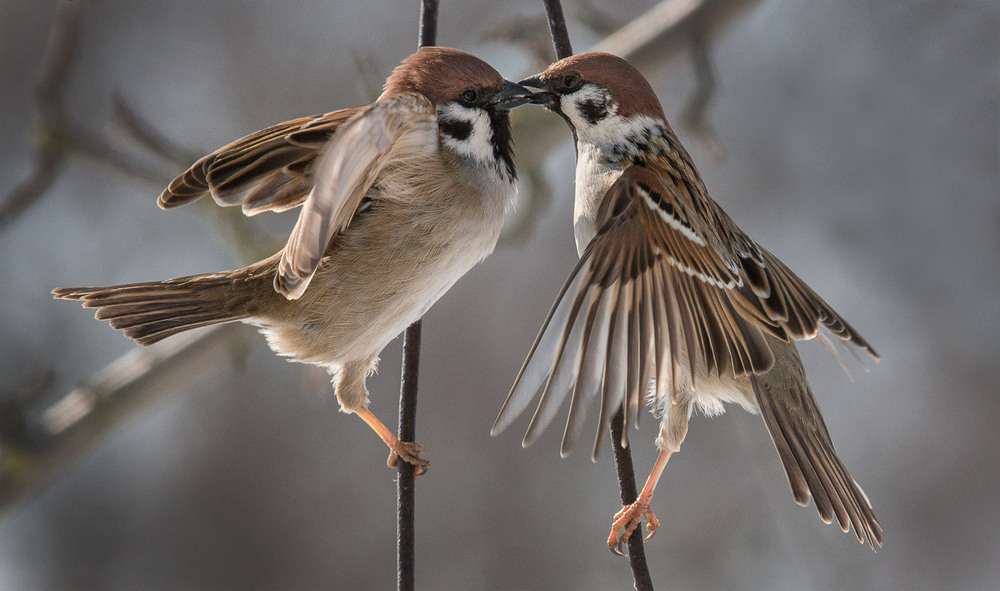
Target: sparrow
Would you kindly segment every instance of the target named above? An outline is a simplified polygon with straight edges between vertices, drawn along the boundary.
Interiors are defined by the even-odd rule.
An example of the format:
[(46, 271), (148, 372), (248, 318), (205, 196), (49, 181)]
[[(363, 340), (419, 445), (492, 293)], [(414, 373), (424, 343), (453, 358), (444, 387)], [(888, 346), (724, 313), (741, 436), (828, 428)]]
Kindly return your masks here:
[[(594, 460), (612, 417), (621, 409), (626, 423), (637, 425), (644, 397), (661, 424), (656, 442), (660, 453), (638, 498), (615, 515), (607, 546), (622, 555), (625, 542), (645, 517), (650, 538), (660, 525), (649, 505), (657, 483), (671, 455), (679, 450), (695, 407), (710, 417), (725, 412), (724, 403), (735, 403), (763, 417), (797, 503), (806, 506), (812, 497), (824, 523), (836, 519), (845, 533), (852, 525), (860, 543), (882, 546), (881, 527), (864, 492), (839, 459), (809, 384), (795, 342), (818, 337), (833, 352), (827, 332), (878, 359), (876, 352), (851, 326), (781, 261), (742, 231), (710, 196), (698, 171), (669, 125), (655, 93), (641, 73), (622, 58), (604, 53), (583, 53), (556, 62), (540, 74), (518, 82), (539, 91), (533, 101), (562, 116), (572, 130), (576, 145), (575, 238), (580, 258), (559, 293), (493, 426), (493, 435), (503, 431), (539, 397), (522, 445), (529, 446), (554, 418), (568, 396), (571, 400), (560, 452), (567, 455), (584, 425), (586, 408), (599, 398), (599, 415), (592, 456)], [(626, 427), (621, 445), (628, 444)]]
[(294, 361), (322, 366), (330, 373), (342, 412), (358, 414), (390, 448), (389, 465), (396, 466), (400, 458), (422, 471), (429, 465), (417, 443), (401, 441), (369, 411), (366, 377), (375, 370), (381, 350), (409, 325), (419, 319), (458, 279), (495, 249), (505, 215), (517, 195), (509, 110), (530, 100), (532, 92), (502, 77), (494, 68), (471, 54), (452, 48), (426, 47), (407, 57), (392, 73), (375, 103), (281, 123), (241, 138), (204, 157), (172, 181), (157, 199), (160, 208), (170, 209), (209, 195), (221, 206), (240, 205), (246, 216), (302, 208), (285, 247), (270, 257), (240, 269), (151, 282), (105, 287), (57, 288), (52, 293), (56, 299), (77, 300), (139, 344), (146, 345), (196, 327), (239, 321), (259, 327), (273, 351)]

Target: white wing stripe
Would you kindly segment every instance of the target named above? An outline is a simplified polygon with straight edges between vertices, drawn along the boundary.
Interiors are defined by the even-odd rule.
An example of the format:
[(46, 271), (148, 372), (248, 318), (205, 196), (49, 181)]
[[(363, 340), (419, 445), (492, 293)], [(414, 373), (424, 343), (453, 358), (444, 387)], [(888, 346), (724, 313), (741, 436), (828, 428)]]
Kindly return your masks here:
[(643, 199), (650, 208), (659, 214), (660, 217), (674, 229), (680, 232), (683, 236), (702, 247), (706, 246), (705, 240), (691, 229), (688, 225), (662, 208), (641, 185), (636, 184), (635, 189), (642, 195)]

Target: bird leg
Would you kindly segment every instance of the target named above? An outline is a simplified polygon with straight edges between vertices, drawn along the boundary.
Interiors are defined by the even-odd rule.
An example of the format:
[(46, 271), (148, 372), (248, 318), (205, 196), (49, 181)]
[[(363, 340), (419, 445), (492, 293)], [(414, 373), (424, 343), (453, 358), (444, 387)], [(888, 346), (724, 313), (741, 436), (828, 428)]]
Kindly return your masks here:
[(624, 550), (628, 539), (644, 517), (647, 521), (646, 529), (651, 533), (643, 541), (649, 541), (655, 534), (659, 526), (659, 522), (650, 507), (650, 502), (657, 483), (666, 465), (669, 458), (673, 452), (669, 450), (663, 450), (659, 455), (647, 480), (636, 501), (629, 505), (624, 506), (614, 517), (613, 525), (607, 543), (612, 552), (620, 556), (625, 556)]
[(386, 444), (391, 450), (386, 464), (391, 468), (396, 468), (400, 459), (413, 465), (415, 469), (415, 477), (427, 471), (429, 462), (418, 455), (426, 450), (415, 442), (404, 442), (399, 439), (380, 421), (367, 409), (362, 409), (354, 412), (365, 421)]

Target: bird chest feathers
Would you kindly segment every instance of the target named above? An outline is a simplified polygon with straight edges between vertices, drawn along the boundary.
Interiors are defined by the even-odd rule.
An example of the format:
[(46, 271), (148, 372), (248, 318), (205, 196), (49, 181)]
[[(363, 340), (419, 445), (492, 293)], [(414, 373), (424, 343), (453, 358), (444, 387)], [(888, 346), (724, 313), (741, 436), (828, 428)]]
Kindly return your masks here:
[(574, 231), (578, 254), (582, 252), (596, 232), (595, 223), (599, 206), (610, 186), (616, 181), (623, 171), (623, 167), (617, 164), (611, 163), (602, 157), (601, 149), (593, 143), (579, 142), (577, 146), (577, 162), (575, 180)]

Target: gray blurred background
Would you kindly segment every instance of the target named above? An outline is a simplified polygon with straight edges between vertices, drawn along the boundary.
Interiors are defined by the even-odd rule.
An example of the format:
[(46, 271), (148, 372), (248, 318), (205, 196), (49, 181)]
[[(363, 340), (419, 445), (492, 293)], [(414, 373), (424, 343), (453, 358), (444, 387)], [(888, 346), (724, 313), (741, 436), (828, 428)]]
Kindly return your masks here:
[[(1000, 94), (1000, 21), (996, 2), (803, 2), (768, 0), (751, 4), (710, 36), (719, 87), (705, 115), (727, 155), (715, 160), (689, 128), (675, 122), (714, 196), (740, 225), (784, 260), (860, 330), (883, 356), (868, 374), (847, 355), (852, 382), (817, 342), (801, 345), (806, 366), (841, 457), (870, 497), (885, 529), (885, 548), (876, 555), (794, 503), (761, 420), (738, 409), (711, 420), (698, 416), (660, 483), (652, 505), (663, 526), (646, 549), (657, 588), (996, 589), (1000, 562), (1000, 437), (1000, 192), (998, 101)], [(255, 334), (247, 350), (192, 369), (160, 398), (129, 417), (37, 494), (8, 509), (0, 521), (0, 589), (386, 589), (395, 586), (394, 473), (384, 467), (386, 449), (360, 420), (339, 413), (325, 374), (277, 358)], [(518, 128), (521, 171), (540, 166), (552, 194), (521, 205), (534, 222), (473, 271), (431, 310), (425, 322), (417, 438), (434, 466), (417, 488), (417, 585), (424, 589), (630, 589), (627, 562), (610, 554), (604, 542), (619, 502), (610, 449), (593, 466), (585, 452), (559, 459), (556, 429), (527, 451), (518, 445), (526, 421), (494, 440), (488, 429), (549, 306), (575, 259), (571, 221), (573, 151), (567, 129), (545, 162), (527, 161), (533, 130)], [(68, 95), (71, 115), (127, 152), (142, 153), (111, 129), (111, 97), (116, 92), (163, 134), (201, 153), (274, 122), (367, 102), (371, 97), (354, 59), (360, 55), (377, 83), (416, 46), (417, 0), (356, 3), (102, 0), (87, 4)], [(0, 230), (0, 393), (8, 397), (48, 374), (41, 398), (55, 400), (136, 345), (74, 304), (49, 299), (53, 286), (147, 281), (241, 265), (204, 206), (161, 212), (154, 203), (162, 187), (126, 177), (105, 165), (74, 157), (42, 199)], [(4, 0), (0, 4), (0, 194), (9, 191), (31, 166), (29, 86), (39, 69), (55, 2)], [(544, 37), (541, 2), (442, 2), (438, 42), (476, 52), (514, 80), (542, 68), (528, 48), (504, 37), (505, 28)], [(576, 50), (582, 51), (652, 6), (650, 1), (564, 2)], [(688, 53), (643, 65), (671, 118), (677, 119), (696, 85)], [(373, 412), (394, 427), (398, 389), (399, 341), (385, 350), (380, 373), (369, 380)], [(655, 423), (649, 416), (632, 442), (640, 486), (654, 459)], [(260, 226), (277, 242), (294, 221), (293, 215)], [(176, 170), (143, 155), (168, 178)]]

